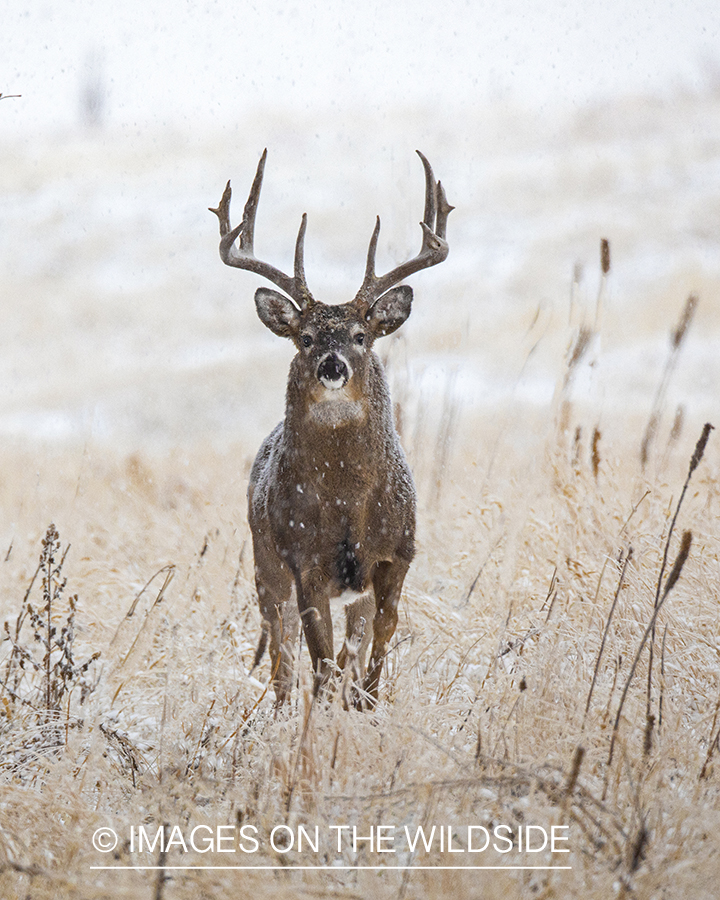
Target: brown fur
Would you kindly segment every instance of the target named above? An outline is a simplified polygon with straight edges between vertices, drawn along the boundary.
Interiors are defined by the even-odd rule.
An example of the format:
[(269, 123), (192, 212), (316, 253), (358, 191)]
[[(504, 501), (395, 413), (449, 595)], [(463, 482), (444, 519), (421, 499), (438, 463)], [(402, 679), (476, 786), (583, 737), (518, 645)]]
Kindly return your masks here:
[[(275, 692), (280, 703), (289, 695), (298, 618), (291, 597), (294, 588), (314, 670), (322, 682), (332, 671), (333, 641), (329, 601), (346, 590), (374, 592), (373, 647), (364, 689), (375, 698), (382, 664), (397, 618), (397, 607), (404, 578), (414, 554), (415, 491), (411, 474), (393, 425), (389, 394), (381, 363), (371, 348), (375, 334), (352, 304), (337, 307), (315, 306), (304, 316), (297, 333), (313, 333), (313, 346), (300, 349), (290, 366), (285, 419), (262, 444), (251, 473), (249, 492), (249, 519), (253, 538), (257, 590), (262, 615), (269, 625)], [(316, 377), (317, 364), (332, 347), (348, 359), (353, 373), (344, 389), (330, 391)], [(366, 336), (363, 346), (354, 345), (351, 335), (360, 329)]]

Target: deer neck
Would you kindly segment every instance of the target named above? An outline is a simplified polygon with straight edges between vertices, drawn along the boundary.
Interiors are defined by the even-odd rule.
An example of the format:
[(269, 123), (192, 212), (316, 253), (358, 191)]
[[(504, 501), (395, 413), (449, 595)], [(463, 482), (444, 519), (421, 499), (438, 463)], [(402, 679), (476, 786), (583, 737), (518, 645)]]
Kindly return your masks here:
[(284, 430), (286, 446), (294, 459), (295, 465), (307, 465), (308, 469), (342, 469), (341, 462), (346, 465), (348, 460), (354, 460), (364, 468), (372, 465), (375, 457), (382, 454), (387, 441), (387, 429), (392, 430), (389, 397), (379, 360), (377, 365), (369, 365), (362, 383), (350, 384), (339, 390), (309, 390), (306, 382), (291, 370), (288, 386)]
[(373, 434), (375, 417), (366, 400), (341, 391), (335, 391), (340, 395), (309, 402), (288, 402), (286, 409), (284, 430), (288, 440), (294, 444), (301, 445), (309, 444), (350, 445), (354, 442), (371, 440)]

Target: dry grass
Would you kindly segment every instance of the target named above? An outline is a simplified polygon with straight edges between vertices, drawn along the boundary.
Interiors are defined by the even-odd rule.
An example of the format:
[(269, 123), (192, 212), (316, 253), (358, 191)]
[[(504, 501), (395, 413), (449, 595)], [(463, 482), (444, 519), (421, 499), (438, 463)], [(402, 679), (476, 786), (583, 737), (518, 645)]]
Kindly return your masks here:
[[(388, 658), (381, 704), (372, 715), (344, 711), (339, 697), (327, 706), (311, 704), (306, 652), (292, 710), (274, 717), (266, 668), (249, 676), (258, 627), (243, 497), (252, 446), (122, 458), (99, 447), (54, 452), (23, 446), (5, 449), (0, 501), (14, 538), (2, 553), (2, 616), (9, 624), (3, 648), (0, 723), (0, 896), (11, 898), (211, 898), (240, 891), (262, 897), (645, 897), (714, 897), (720, 874), (718, 760), (717, 520), (720, 513), (718, 454), (711, 435), (703, 460), (692, 454), (702, 423), (686, 423), (682, 434), (664, 436), (660, 423), (643, 466), (640, 453), (643, 422), (605, 416), (602, 429), (572, 398), (573, 371), (581, 365), (594, 334), (580, 332), (569, 353), (553, 410), (515, 410), (500, 418), (475, 416), (448, 405), (417, 428), (417, 411), (403, 409), (406, 439), (421, 491), (420, 552), (407, 581), (395, 646)], [(356, 825), (363, 836), (374, 826), (453, 826), (460, 847), (468, 825), (492, 826), (568, 825), (570, 855), (424, 852), (371, 853), (366, 843), (335, 852), (332, 825)], [(254, 855), (183, 852), (178, 844), (141, 852), (129, 846), (131, 827), (188, 835), (197, 826), (256, 826), (261, 847)], [(460, 871), (435, 869), (289, 871), (296, 864), (401, 865), (568, 864), (571, 870)], [(266, 837), (276, 825), (302, 825), (321, 832), (319, 853), (275, 852)], [(53, 694), (47, 635), (72, 617), (72, 669), (57, 669), (64, 689)], [(93, 833), (109, 826), (120, 836), (116, 851), (103, 855), (92, 848)], [(283, 871), (179, 870), (170, 867), (240, 864), (285, 866)], [(49, 521), (55, 522), (54, 557), (33, 580)], [(39, 661), (13, 682), (21, 650)], [(655, 611), (652, 670), (642, 648)], [(100, 865), (161, 867), (137, 871), (92, 869)], [(694, 465), (681, 508), (678, 502), (691, 459)], [(675, 566), (686, 531), (684, 565)]]

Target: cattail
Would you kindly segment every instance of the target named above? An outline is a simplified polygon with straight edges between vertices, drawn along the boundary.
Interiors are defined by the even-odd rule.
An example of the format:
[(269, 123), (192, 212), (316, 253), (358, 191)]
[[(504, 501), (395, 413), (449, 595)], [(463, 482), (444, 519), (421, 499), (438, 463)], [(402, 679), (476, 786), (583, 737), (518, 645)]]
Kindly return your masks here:
[(685, 414), (684, 407), (681, 403), (677, 408), (669, 438), (669, 443), (673, 444), (677, 442), (681, 435), (684, 423)]
[(578, 470), (580, 458), (580, 450), (582, 438), (582, 428), (578, 425), (575, 430), (573, 445), (573, 458), (572, 463), (574, 468)]
[(603, 296), (606, 279), (611, 267), (610, 256), (610, 249), (608, 239), (602, 238), (600, 244), (600, 248), (601, 276), (596, 303), (594, 329), (597, 333), (599, 329), (602, 307)]
[(692, 540), (692, 532), (688, 530), (683, 533), (680, 549), (674, 564), (666, 582), (663, 593), (663, 598), (673, 589), (679, 578), (690, 551)]
[(576, 749), (573, 756), (572, 766), (568, 778), (565, 790), (566, 796), (570, 796), (574, 790), (583, 760), (584, 759), (585, 751), (583, 747), (579, 745)]
[(579, 331), (571, 352), (568, 364), (568, 372), (572, 371), (578, 364), (589, 347), (592, 334), (591, 328), (581, 327)]
[(659, 415), (657, 411), (653, 411), (648, 422), (641, 446), (640, 457), (643, 470), (648, 462), (650, 451), (650, 447), (654, 440), (658, 428), (659, 420)]
[(644, 737), (643, 753), (643, 757), (647, 758), (650, 754), (652, 747), (652, 737), (655, 724), (655, 715), (649, 712), (646, 716), (646, 721)]
[(710, 423), (706, 423), (696, 445), (690, 464), (688, 477), (690, 477), (701, 461), (709, 438), (710, 432), (715, 428)]
[(697, 295), (690, 294), (686, 301), (680, 320), (676, 328), (671, 334), (671, 344), (674, 350), (679, 348), (691, 323), (698, 301)]
[(591, 449), (591, 462), (594, 479), (597, 480), (599, 472), (600, 464), (599, 444), (601, 437), (601, 432), (598, 427), (595, 427), (592, 438)]
[(602, 237), (600, 245), (601, 268), (603, 276), (606, 276), (609, 272), (611, 267), (610, 248), (609, 241)]

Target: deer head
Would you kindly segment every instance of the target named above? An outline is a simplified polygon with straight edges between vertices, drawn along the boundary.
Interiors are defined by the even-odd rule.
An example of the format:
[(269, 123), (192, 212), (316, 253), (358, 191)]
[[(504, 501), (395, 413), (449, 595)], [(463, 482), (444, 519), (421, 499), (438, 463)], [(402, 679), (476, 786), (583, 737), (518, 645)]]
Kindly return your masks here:
[(304, 243), (308, 216), (303, 214), (295, 246), (294, 273), (291, 278), (270, 264), (256, 259), (253, 250), (255, 221), (267, 154), (266, 149), (261, 156), (240, 224), (232, 229), (229, 214), (232, 191), (228, 181), (218, 208), (209, 209), (218, 216), (221, 236), (219, 251), (224, 264), (260, 274), (281, 289), (284, 294), (265, 288), (256, 290), (255, 303), (260, 319), (273, 333), (292, 340), (300, 353), (304, 353), (316, 363), (316, 379), (329, 390), (341, 388), (351, 379), (353, 370), (347, 361), (335, 356), (337, 346), (370, 349), (375, 338), (394, 332), (410, 314), (413, 291), (407, 286), (391, 289), (411, 274), (442, 262), (447, 257), (446, 224), (451, 209), (440, 182), (435, 181), (431, 166), (423, 154), (417, 151), (425, 169), (426, 184), (421, 249), (416, 256), (380, 277), (375, 274), (375, 258), (381, 222), (378, 216), (369, 246), (364, 280), (354, 299), (349, 303), (331, 306), (315, 300), (307, 285), (304, 269)]

